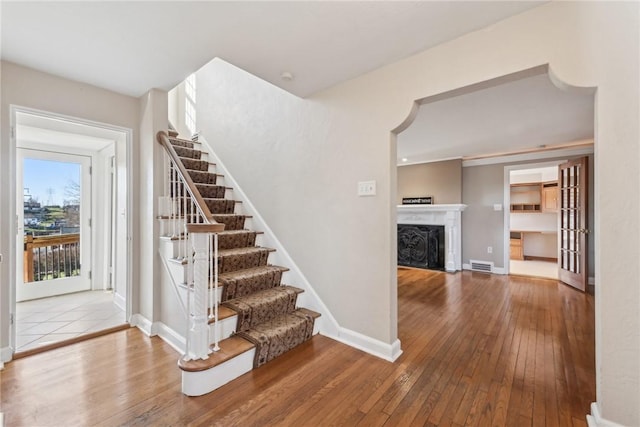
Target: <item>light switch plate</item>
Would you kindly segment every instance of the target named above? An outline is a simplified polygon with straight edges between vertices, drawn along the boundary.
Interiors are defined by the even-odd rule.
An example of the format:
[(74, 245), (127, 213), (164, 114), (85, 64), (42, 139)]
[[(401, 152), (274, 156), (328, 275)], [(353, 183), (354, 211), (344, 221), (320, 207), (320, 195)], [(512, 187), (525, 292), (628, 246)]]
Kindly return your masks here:
[(362, 182), (358, 182), (358, 196), (375, 196), (376, 194), (376, 181), (360, 181)]

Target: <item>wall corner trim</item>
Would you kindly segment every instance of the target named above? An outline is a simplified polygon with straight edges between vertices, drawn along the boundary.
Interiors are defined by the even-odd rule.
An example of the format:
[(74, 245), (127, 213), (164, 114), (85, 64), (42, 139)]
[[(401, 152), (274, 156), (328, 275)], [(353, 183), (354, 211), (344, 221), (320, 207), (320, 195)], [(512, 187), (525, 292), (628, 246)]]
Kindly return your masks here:
[(11, 347), (5, 347), (0, 349), (0, 370), (2, 367), (3, 363), (11, 361), (13, 356), (13, 351)]
[(184, 354), (185, 342), (184, 337), (162, 322), (158, 321), (153, 323), (140, 314), (134, 314), (131, 318), (130, 325), (136, 327), (146, 335), (149, 337), (157, 336), (167, 343), (179, 354)]
[(150, 337), (155, 336), (158, 334), (157, 330), (157, 326), (158, 322), (153, 323), (141, 314), (137, 313), (131, 316), (130, 325), (136, 327), (140, 330), (146, 335)]
[(591, 415), (586, 415), (587, 423), (589, 427), (625, 427), (622, 425), (602, 418), (599, 412), (598, 406), (596, 402), (592, 402), (590, 406), (591, 410)]
[(402, 353), (400, 340), (398, 338), (390, 344), (377, 340), (352, 330), (340, 327), (338, 335), (334, 336), (322, 334), (337, 341), (365, 352), (382, 359), (393, 362), (399, 358)]

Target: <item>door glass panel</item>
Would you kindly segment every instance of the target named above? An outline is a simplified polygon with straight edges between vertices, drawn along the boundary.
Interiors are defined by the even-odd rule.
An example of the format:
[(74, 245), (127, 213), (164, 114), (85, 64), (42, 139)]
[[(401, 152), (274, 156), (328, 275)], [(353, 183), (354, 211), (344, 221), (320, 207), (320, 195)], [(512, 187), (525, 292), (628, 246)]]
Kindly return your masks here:
[(24, 158), (23, 167), (23, 179), (24, 191), (23, 196), (24, 250), (23, 279), (25, 284), (79, 276), (81, 272), (80, 239), (80, 204), (82, 197), (81, 164), (77, 163), (28, 158)]
[(572, 272), (574, 272), (575, 264), (575, 253), (571, 252), (570, 251), (569, 262), (569, 266), (568, 270)]

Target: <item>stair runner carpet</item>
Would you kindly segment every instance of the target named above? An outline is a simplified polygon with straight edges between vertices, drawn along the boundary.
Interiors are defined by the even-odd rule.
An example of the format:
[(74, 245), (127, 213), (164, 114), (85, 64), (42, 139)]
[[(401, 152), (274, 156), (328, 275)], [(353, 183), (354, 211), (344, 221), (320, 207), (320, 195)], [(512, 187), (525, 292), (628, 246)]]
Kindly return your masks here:
[(268, 256), (273, 250), (256, 246), (256, 232), (244, 229), (246, 216), (235, 213), (236, 201), (225, 198), (226, 188), (217, 184), (218, 175), (208, 171), (209, 163), (202, 159), (202, 152), (194, 148), (194, 144), (186, 140), (170, 137), (171, 142), (185, 167), (216, 221), (225, 224), (225, 231), (219, 233), (219, 282), (222, 287), (221, 304), (237, 312), (236, 334), (256, 345), (254, 367), (258, 367), (311, 338), (315, 320), (320, 314), (304, 308), (297, 308), (297, 296), (304, 291), (295, 287), (281, 284), (282, 275), (288, 268), (268, 264)]

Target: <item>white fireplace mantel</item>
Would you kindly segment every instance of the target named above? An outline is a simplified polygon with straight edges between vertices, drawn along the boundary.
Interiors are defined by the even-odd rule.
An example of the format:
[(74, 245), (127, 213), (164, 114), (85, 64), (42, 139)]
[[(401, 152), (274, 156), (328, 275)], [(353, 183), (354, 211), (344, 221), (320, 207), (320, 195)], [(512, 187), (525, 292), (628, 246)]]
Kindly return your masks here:
[(461, 223), (461, 213), (468, 206), (463, 204), (437, 204), (433, 205), (397, 205), (397, 224), (445, 225), (445, 268), (447, 272), (453, 272), (462, 270)]

